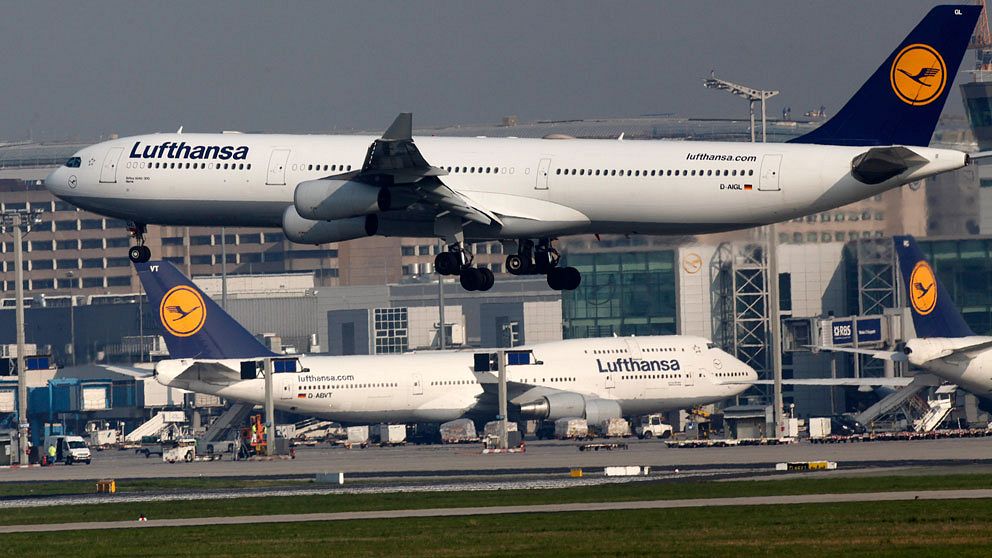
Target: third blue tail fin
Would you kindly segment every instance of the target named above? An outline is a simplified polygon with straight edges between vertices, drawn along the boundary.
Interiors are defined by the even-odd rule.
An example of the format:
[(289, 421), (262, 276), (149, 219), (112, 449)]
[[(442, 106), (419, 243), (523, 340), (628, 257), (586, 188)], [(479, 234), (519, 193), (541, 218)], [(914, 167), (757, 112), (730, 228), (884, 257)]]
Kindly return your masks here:
[(268, 357), (274, 355), (250, 333), (199, 289), (171, 263), (162, 260), (134, 264), (152, 306), (157, 309), (166, 342), (171, 358), (194, 358), (211, 359)]
[(933, 8), (838, 113), (817, 129), (791, 141), (795, 143), (859, 146), (891, 145), (928, 146), (982, 9), (975, 5), (946, 5)]
[(921, 338), (931, 338), (935, 337), (950, 338), (966, 337), (975, 335), (970, 328), (946, 291), (938, 282), (935, 274), (912, 236), (895, 236), (894, 240), (900, 268), (917, 336)]

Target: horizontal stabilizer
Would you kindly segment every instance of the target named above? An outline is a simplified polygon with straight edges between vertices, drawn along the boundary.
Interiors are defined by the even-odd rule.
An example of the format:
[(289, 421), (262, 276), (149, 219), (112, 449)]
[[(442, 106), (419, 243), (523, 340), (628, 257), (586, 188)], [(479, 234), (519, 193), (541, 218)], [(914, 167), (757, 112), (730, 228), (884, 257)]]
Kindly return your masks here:
[(854, 158), (852, 162), (852, 175), (860, 181), (866, 184), (878, 184), (895, 177), (912, 168), (922, 166), (929, 162), (926, 158), (903, 146), (893, 146), (891, 147), (879, 147), (873, 148)]

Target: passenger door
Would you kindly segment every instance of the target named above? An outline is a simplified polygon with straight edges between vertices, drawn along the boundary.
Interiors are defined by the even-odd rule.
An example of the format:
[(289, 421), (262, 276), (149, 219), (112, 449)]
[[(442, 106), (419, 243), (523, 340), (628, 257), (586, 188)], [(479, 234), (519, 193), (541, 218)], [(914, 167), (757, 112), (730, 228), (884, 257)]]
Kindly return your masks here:
[(763, 156), (760, 175), (759, 190), (766, 191), (780, 191), (780, 170), (782, 159), (782, 155), (778, 154)]
[(291, 150), (287, 149), (274, 149), (271, 154), (268, 167), (266, 185), (286, 185), (286, 180), (285, 175), (288, 158)]
[(297, 398), (297, 387), (298, 373), (284, 373), (276, 376), (273, 378), (278, 378), (282, 377), (281, 383), (283, 384), (283, 388), (280, 392), (280, 399), (285, 400), (289, 400)]
[(536, 177), (535, 190), (549, 190), (549, 178), (551, 158), (542, 158), (539, 164)]
[(117, 183), (116, 175), (118, 162), (123, 151), (123, 147), (116, 147), (109, 150), (104, 160), (101, 171), (100, 180), (101, 183)]
[(411, 394), (416, 396), (419, 395), (423, 395), (423, 387), (422, 378), (420, 374), (412, 374), (412, 379)]

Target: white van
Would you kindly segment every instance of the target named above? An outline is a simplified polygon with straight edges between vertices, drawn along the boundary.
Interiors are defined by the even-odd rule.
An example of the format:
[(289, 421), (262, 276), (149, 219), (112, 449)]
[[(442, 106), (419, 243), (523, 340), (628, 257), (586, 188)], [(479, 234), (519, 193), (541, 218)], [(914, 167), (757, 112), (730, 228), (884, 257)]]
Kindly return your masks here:
[(49, 451), (49, 447), (54, 446), (56, 450), (55, 458), (55, 462), (63, 462), (68, 465), (78, 462), (91, 463), (91, 451), (81, 436), (70, 436), (56, 435), (46, 437), (41, 451), (46, 457), (50, 455)]

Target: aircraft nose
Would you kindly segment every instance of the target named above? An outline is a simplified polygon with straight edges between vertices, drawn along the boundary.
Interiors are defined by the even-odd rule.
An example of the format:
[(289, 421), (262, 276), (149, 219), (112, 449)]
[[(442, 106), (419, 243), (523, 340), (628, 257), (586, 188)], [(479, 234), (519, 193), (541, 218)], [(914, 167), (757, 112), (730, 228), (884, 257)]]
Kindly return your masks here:
[(69, 177), (66, 175), (64, 167), (60, 167), (49, 174), (44, 181), (45, 187), (53, 194), (65, 193), (69, 188)]

